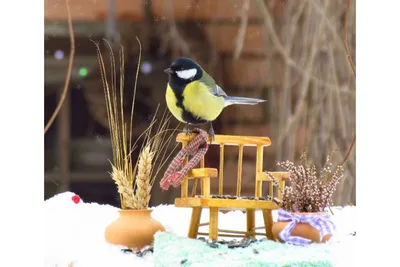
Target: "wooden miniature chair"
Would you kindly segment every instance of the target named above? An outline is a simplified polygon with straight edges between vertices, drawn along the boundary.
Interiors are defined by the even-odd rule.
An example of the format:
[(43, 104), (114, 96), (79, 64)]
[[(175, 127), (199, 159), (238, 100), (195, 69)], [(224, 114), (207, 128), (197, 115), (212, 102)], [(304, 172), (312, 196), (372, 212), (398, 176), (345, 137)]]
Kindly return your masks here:
[[(175, 199), (175, 207), (192, 207), (192, 212), (188, 234), (188, 238), (197, 238), (198, 235), (208, 235), (210, 239), (215, 240), (220, 236), (233, 237), (255, 237), (255, 235), (265, 235), (269, 240), (274, 240), (272, 233), (272, 210), (280, 208), (273, 200), (274, 187), (272, 179), (263, 170), (263, 148), (272, 144), (268, 137), (237, 136), (225, 135), (215, 135), (215, 138), (210, 145), (219, 145), (220, 149), (220, 153), (219, 176), (216, 168), (206, 168), (204, 162), (204, 156), (200, 163), (200, 168), (195, 168), (190, 171), (183, 180), (181, 186), (181, 197)], [(212, 198), (210, 194), (210, 179), (219, 177), (218, 195), (223, 195), (224, 169), (224, 150), (225, 146), (238, 146), (239, 150), (238, 157), (237, 187), (236, 194), (229, 199)], [(244, 147), (257, 146), (255, 178), (255, 190), (254, 199), (241, 199), (241, 187), (242, 175), (243, 153)], [(218, 228), (218, 213), (219, 209), (246, 209), (246, 215), (247, 227), (246, 231), (223, 230)], [(281, 192), (285, 185), (285, 181), (289, 176), (289, 172), (269, 172), (278, 182), (279, 189), (277, 198), (281, 200), (282, 196)], [(195, 135), (188, 135), (182, 133), (177, 136), (177, 142), (182, 143), (182, 149), (193, 139)], [(263, 227), (255, 227), (255, 210), (262, 210), (264, 221)], [(261, 200), (263, 182), (269, 182), (269, 192), (270, 200)], [(203, 208), (209, 208), (210, 214), (209, 222), (200, 224), (201, 213)], [(188, 196), (188, 185), (190, 179), (194, 179), (193, 186), (192, 196)], [(196, 187), (199, 179), (201, 186), (201, 195), (195, 197)], [(209, 233), (204, 233), (199, 232), (199, 227), (209, 225)], [(255, 229), (265, 229), (265, 233), (257, 233)], [(184, 164), (189, 160), (186, 158)]]

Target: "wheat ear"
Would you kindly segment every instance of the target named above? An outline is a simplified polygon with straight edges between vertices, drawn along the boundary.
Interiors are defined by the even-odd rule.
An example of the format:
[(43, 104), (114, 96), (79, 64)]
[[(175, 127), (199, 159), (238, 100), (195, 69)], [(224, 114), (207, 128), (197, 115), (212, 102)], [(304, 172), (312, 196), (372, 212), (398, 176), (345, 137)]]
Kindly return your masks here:
[(150, 147), (148, 144), (143, 150), (140, 155), (138, 166), (138, 171), (136, 179), (136, 193), (135, 200), (137, 201), (137, 205), (138, 209), (147, 209), (149, 202), (151, 194), (150, 195), (151, 187), (151, 174), (152, 162), (154, 154), (150, 149)]
[(120, 193), (122, 206), (129, 209), (136, 209), (136, 203), (133, 196), (134, 196), (133, 188), (131, 184), (129, 182), (127, 178), (125, 173), (121, 170), (119, 170), (114, 166), (112, 166), (112, 172), (111, 176), (114, 181), (116, 183), (118, 190), (119, 195)]

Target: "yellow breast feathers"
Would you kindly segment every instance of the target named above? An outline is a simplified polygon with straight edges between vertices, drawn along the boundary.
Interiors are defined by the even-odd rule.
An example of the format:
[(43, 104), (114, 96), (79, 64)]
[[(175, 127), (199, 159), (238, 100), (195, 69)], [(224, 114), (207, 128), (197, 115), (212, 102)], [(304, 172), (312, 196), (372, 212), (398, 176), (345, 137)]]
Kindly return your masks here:
[(166, 100), (167, 106), (170, 111), (174, 117), (178, 120), (182, 122), (186, 122), (182, 119), (182, 110), (181, 108), (177, 106), (177, 100), (173, 91), (169, 85), (168, 83), (166, 93)]
[(198, 81), (194, 81), (187, 85), (183, 93), (184, 98), (183, 105), (187, 111), (191, 112), (195, 116), (200, 118), (204, 120), (211, 121), (215, 120), (220, 114), (224, 106), (224, 101), (222, 97), (218, 97), (210, 93), (209, 88), (204, 84)]

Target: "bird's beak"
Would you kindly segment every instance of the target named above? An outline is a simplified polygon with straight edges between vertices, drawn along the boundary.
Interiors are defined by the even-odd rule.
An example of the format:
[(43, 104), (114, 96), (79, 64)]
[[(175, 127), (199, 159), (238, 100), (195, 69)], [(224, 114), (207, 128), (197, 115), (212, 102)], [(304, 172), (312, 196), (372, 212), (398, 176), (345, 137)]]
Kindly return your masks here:
[(174, 71), (170, 69), (172, 68), (168, 68), (164, 70), (165, 73), (172, 74), (173, 72)]

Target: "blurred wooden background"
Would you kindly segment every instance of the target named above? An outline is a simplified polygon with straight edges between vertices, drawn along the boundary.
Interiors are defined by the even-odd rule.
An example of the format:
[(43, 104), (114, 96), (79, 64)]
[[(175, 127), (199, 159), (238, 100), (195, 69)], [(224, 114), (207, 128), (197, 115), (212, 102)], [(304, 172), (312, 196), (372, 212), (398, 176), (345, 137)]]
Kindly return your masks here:
[[(133, 88), (138, 54), (137, 36), (143, 45), (142, 70), (139, 76), (135, 118), (135, 125), (138, 135), (146, 127), (158, 104), (165, 108), (164, 96), (167, 77), (163, 71), (176, 56), (186, 56), (194, 58), (212, 75), (228, 94), (263, 98), (268, 100), (267, 104), (252, 106), (233, 106), (226, 109), (215, 123), (215, 132), (226, 134), (269, 136), (273, 145), (266, 149), (264, 166), (269, 170), (276, 170), (275, 160), (297, 160), (302, 149), (307, 147), (312, 161), (320, 167), (329, 152), (339, 149), (334, 158), (335, 164), (342, 161), (355, 133), (355, 78), (351, 71), (344, 48), (344, 21), (346, 9), (346, 0), (285, 1), (281, 0), (91, 0), (69, 0), (75, 35), (75, 55), (69, 94), (61, 112), (45, 137), (45, 180), (46, 198), (64, 190), (71, 190), (81, 195), (84, 200), (117, 205), (116, 190), (108, 173), (110, 166), (108, 159), (112, 158), (103, 89), (94, 45), (89, 39), (101, 42), (102, 37), (124, 46), (126, 58), (126, 88)], [(45, 0), (45, 124), (49, 119), (57, 104), (65, 79), (70, 48), (66, 6), (64, 0)], [(345, 167), (346, 175), (335, 196), (335, 204), (356, 203), (356, 176), (355, 167), (356, 153), (354, 149)], [(244, 156), (242, 193), (246, 195), (254, 192), (255, 151), (250, 150)], [(227, 192), (235, 190), (237, 151), (233, 148), (226, 150), (225, 187)], [(355, 63), (355, 1), (353, 1), (348, 19), (348, 43), (352, 58)], [(152, 204), (171, 203), (179, 193), (178, 188), (162, 193), (156, 183), (153, 190)], [(218, 167), (218, 151), (209, 150), (207, 164), (211, 167)], [(128, 92), (126, 96), (128, 109), (131, 96)]]

